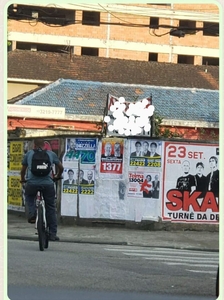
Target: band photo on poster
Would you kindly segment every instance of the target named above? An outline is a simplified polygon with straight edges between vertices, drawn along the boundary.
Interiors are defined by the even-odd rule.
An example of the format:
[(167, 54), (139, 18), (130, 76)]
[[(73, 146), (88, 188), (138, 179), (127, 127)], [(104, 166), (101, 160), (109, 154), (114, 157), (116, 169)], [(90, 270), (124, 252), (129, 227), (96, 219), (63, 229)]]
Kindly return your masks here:
[(178, 144), (166, 142), (165, 145), (164, 183), (164, 188), (163, 219), (171, 219), (172, 221), (205, 222), (218, 222), (219, 218), (219, 145), (201, 144)]

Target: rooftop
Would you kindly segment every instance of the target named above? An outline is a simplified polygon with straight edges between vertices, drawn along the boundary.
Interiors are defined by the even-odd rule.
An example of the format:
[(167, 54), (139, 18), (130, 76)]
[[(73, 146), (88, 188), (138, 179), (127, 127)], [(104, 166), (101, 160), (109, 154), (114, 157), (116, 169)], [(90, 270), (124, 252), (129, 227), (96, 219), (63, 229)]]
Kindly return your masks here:
[(143, 61), (136, 61), (132, 60), (107, 58), (92, 56), (79, 56), (66, 54), (38, 51), (17, 50), (8, 52), (8, 79), (14, 79), (41, 80), (54, 82), (60, 78), (93, 82), (92, 81), (116, 83), (148, 85), (148, 86), (188, 88), (215, 90), (219, 89), (219, 66), (206, 66), (202, 65), (198, 66), (186, 64), (163, 63)]
[(65, 114), (84, 115), (99, 115), (103, 116), (108, 94), (118, 97), (124, 96), (127, 101), (134, 101), (143, 99), (152, 95), (152, 101), (155, 107), (155, 111), (165, 119), (193, 121), (215, 122), (219, 122), (219, 91), (193, 88), (186, 88), (168, 87), (149, 85), (114, 83), (91, 81), (85, 81), (66, 79), (60, 79), (24, 97), (17, 97), (18, 101), (14, 104), (62, 107), (65, 107)]

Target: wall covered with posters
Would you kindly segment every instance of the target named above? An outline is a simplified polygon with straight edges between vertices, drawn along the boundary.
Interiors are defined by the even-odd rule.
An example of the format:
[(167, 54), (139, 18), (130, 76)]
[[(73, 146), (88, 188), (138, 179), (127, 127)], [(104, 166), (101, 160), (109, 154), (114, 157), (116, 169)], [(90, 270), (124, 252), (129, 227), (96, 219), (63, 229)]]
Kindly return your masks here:
[[(64, 154), (61, 159), (64, 166), (63, 180), (57, 184), (61, 185), (60, 204), (60, 215), (74, 217), (99, 219), (124, 220), (138, 222), (145, 220), (163, 221), (213, 224), (218, 223), (219, 217), (219, 144), (174, 142), (140, 138), (136, 139), (114, 137), (101, 139), (95, 138), (70, 137), (66, 138), (45, 140), (46, 148), (52, 150), (61, 158), (61, 149)], [(32, 141), (9, 141), (8, 146), (8, 208), (15, 210), (24, 210), (23, 190), (19, 182), (22, 157), (27, 150), (32, 149)]]
[[(63, 158), (64, 172), (64, 178), (61, 202), (61, 216), (77, 216), (77, 198), (79, 202), (79, 216), (82, 218), (96, 218), (129, 220), (138, 222), (144, 219), (157, 220), (161, 213), (161, 185), (163, 161), (162, 158), (163, 149), (161, 141), (133, 140), (118, 138), (105, 138), (101, 140), (93, 139), (68, 138), (66, 141), (66, 150)], [(78, 174), (80, 177), (78, 182)]]
[(25, 211), (24, 199), (23, 194), (23, 190), (20, 181), (20, 177), (21, 163), (23, 156), (27, 151), (29, 146), (29, 141), (8, 141), (7, 146), (7, 191), (8, 199), (7, 197), (8, 205), (8, 209), (20, 211)]
[(138, 139), (126, 139), (114, 137), (115, 138), (94, 139), (66, 138), (66, 151), (63, 158), (64, 169), (64, 179), (61, 203), (61, 216), (77, 216), (77, 204), (79, 200), (79, 218), (111, 219), (116, 220), (128, 220), (138, 222), (145, 220), (153, 220), (158, 221), (161, 217), (163, 221), (201, 223), (218, 223), (219, 211), (218, 199), (219, 173), (218, 169), (219, 155), (219, 146), (215, 144), (205, 144), (166, 142), (160, 140)]
[[(20, 177), (21, 163), (23, 157), (27, 151), (33, 148), (33, 140), (27, 140), (23, 141), (19, 140), (8, 140), (7, 147), (7, 193), (8, 209), (18, 211), (25, 211), (24, 185), (23, 187), (20, 182)], [(58, 155), (60, 155), (59, 150), (59, 139), (45, 139), (45, 149), (52, 150)]]
[(95, 175), (96, 159), (97, 139), (93, 138), (67, 138), (65, 145), (65, 152), (62, 161), (64, 168), (63, 180), (62, 184), (61, 205), (61, 216), (77, 216), (77, 203), (79, 200), (79, 216), (83, 218), (89, 218), (93, 217), (90, 211), (92, 202), (93, 202), (95, 190)]

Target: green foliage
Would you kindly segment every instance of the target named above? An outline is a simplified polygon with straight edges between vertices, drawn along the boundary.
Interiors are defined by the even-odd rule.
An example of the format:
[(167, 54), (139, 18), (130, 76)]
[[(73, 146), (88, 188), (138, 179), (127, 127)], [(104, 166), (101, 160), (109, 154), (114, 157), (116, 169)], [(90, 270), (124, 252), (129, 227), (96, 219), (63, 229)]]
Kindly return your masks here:
[(183, 134), (178, 133), (176, 129), (175, 132), (174, 132), (167, 128), (164, 129), (163, 130), (161, 125), (164, 118), (157, 113), (155, 113), (153, 117), (153, 136), (157, 137), (172, 138), (176, 138), (183, 137)]
[(219, 134), (218, 134), (213, 130), (209, 131), (211, 130), (207, 130), (203, 128), (199, 128), (200, 139), (203, 140), (209, 140), (218, 141), (219, 139)]

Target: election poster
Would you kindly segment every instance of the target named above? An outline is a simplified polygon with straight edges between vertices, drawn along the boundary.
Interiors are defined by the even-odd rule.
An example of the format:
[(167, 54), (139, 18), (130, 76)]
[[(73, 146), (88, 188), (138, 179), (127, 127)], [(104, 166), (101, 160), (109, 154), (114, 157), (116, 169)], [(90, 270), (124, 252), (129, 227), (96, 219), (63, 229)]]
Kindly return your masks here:
[[(31, 140), (18, 141), (14, 140), (7, 140), (7, 165), (8, 169), (7, 174), (8, 203), (8, 209), (12, 210), (21, 211), (25, 211), (25, 185), (20, 183), (20, 172), (22, 165), (22, 161), (23, 157), (29, 150), (33, 149), (33, 141)], [(54, 151), (58, 156), (59, 152), (59, 139), (48, 139), (44, 141), (45, 149)], [(55, 168), (53, 165), (53, 169), (55, 173)]]
[(159, 141), (139, 139), (137, 140), (130, 140), (130, 161), (129, 166), (132, 167), (144, 167), (161, 168), (162, 166), (161, 155), (162, 157), (162, 142), (160, 141)]
[(178, 143), (170, 142), (165, 142), (164, 151), (165, 160), (164, 167), (163, 193), (162, 214), (162, 219), (174, 222), (210, 223), (218, 223), (219, 219), (219, 145), (217, 144)]
[(28, 146), (29, 146), (30, 141), (9, 141), (8, 139), (7, 146), (7, 201), (7, 205), (9, 210), (21, 211), (25, 211), (25, 209), (24, 188), (20, 182), (20, 172), (22, 165), (21, 163), (24, 155), (29, 150)]
[(22, 190), (20, 180), (20, 176), (8, 176), (8, 205), (12, 206), (21, 207), (22, 207)]
[(72, 194), (77, 194), (79, 190), (79, 194), (86, 195), (93, 195), (94, 193), (94, 173), (92, 169), (88, 169), (88, 170), (84, 169), (80, 169), (78, 173), (78, 169), (65, 169), (64, 171), (63, 186), (63, 193)]
[(12, 171), (20, 171), (21, 169), (21, 164), (24, 153), (24, 142), (20, 141), (11, 141), (9, 147), (9, 170)]
[(77, 216), (77, 201), (79, 196), (80, 203), (79, 207), (80, 209), (79, 213), (80, 217), (84, 217), (83, 212), (87, 211), (83, 207), (88, 206), (91, 200), (94, 196), (95, 186), (95, 165), (96, 157), (97, 139), (83, 138), (66, 138), (65, 153), (63, 157), (63, 164), (64, 168), (63, 175), (62, 187), (61, 206), (61, 215), (68, 216)]
[(95, 163), (96, 147), (96, 139), (78, 138), (67, 138), (66, 141), (66, 151), (63, 159), (64, 161), (65, 162), (78, 161), (80, 157), (81, 164), (93, 164)]
[(129, 175), (128, 193), (128, 197), (143, 198), (159, 199), (160, 195), (160, 173), (158, 172), (134, 171), (136, 172), (129, 172), (128, 177)]
[(123, 155), (124, 143), (123, 139), (115, 138), (116, 139), (111, 138), (107, 139), (106, 138), (102, 140), (101, 160), (100, 165), (100, 171), (101, 173), (112, 174), (122, 174), (123, 170)]

